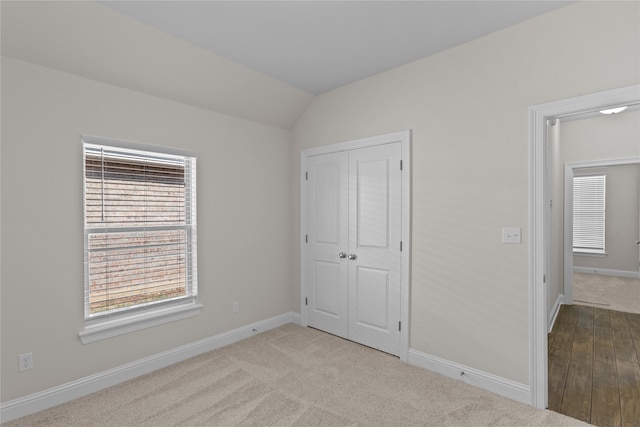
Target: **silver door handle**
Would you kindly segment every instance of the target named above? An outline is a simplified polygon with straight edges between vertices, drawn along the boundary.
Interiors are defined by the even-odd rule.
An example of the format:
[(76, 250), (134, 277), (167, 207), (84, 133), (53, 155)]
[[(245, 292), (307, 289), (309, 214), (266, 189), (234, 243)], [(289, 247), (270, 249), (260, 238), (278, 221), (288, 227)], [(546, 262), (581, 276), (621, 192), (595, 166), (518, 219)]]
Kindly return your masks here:
[(347, 257), (347, 254), (344, 252), (340, 252), (338, 255), (340, 259), (343, 259)]
[(357, 258), (356, 254), (349, 254), (348, 256), (349, 260), (355, 260)]
[(640, 240), (635, 242), (637, 243), (635, 244), (640, 244)]

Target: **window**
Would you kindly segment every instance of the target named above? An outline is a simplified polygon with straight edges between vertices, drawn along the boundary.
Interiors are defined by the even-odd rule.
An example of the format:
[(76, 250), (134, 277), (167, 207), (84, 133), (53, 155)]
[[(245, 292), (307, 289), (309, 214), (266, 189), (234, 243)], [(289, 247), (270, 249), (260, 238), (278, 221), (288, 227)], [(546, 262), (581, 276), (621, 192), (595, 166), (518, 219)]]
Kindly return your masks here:
[(605, 199), (606, 177), (603, 173), (597, 175), (575, 176), (573, 179), (573, 252), (605, 254)]
[(85, 265), (84, 308), (86, 325), (121, 319), (128, 324), (134, 319), (149, 321), (149, 313), (174, 313), (176, 307), (182, 308), (195, 302), (197, 295), (196, 206), (196, 158), (192, 155), (171, 150), (87, 137), (83, 137), (84, 165), (84, 193)]

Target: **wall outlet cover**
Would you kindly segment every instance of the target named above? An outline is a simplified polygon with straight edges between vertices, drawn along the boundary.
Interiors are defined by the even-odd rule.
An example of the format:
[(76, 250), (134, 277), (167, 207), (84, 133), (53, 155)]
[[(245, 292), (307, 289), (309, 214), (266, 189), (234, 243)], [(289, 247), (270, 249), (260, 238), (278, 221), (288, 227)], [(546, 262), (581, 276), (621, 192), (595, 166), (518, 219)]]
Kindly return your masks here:
[(31, 352), (27, 353), (21, 354), (19, 356), (19, 370), (20, 372), (32, 369), (33, 367), (33, 356)]

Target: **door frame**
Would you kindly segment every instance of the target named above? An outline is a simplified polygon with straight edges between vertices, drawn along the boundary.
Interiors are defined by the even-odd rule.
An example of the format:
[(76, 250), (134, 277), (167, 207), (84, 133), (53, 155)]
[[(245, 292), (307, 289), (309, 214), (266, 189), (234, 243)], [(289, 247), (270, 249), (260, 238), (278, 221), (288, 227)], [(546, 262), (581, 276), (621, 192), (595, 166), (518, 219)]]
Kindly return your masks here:
[(401, 194), (402, 203), (401, 210), (401, 237), (402, 241), (400, 290), (401, 296), (401, 322), (399, 358), (403, 361), (408, 362), (410, 324), (409, 324), (411, 268), (411, 136), (411, 130), (403, 130), (376, 136), (368, 137), (308, 149), (301, 151), (300, 167), (301, 196), (300, 215), (300, 233), (301, 307), (301, 326), (308, 326), (307, 307), (305, 303), (306, 290), (309, 285), (306, 281), (307, 275), (306, 261), (307, 253), (305, 238), (307, 226), (307, 195), (306, 185), (307, 159), (312, 156), (400, 142), (402, 155)]
[(640, 84), (555, 101), (529, 107), (529, 226), (530, 232), (529, 261), (529, 328), (530, 344), (529, 367), (530, 405), (543, 409), (548, 405), (548, 350), (547, 346), (548, 320), (548, 289), (545, 282), (549, 276), (547, 259), (550, 248), (550, 220), (547, 213), (550, 200), (548, 185), (550, 181), (547, 136), (547, 121), (554, 119), (592, 112), (611, 107), (625, 105), (635, 105), (640, 103)]

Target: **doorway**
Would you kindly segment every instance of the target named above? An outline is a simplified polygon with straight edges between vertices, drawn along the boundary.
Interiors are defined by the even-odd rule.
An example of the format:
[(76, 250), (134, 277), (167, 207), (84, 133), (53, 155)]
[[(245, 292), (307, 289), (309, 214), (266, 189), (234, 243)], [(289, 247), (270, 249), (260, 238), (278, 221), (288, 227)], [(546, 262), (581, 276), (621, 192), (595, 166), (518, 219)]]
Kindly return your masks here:
[(547, 141), (547, 121), (558, 118), (598, 111), (608, 107), (640, 104), (640, 84), (547, 103), (530, 107), (529, 133), (530, 209), (530, 280), (530, 402), (532, 406), (544, 409), (548, 403), (548, 347), (547, 336), (549, 324), (548, 319), (548, 290), (550, 238), (549, 156)]
[(304, 150), (301, 154), (301, 325), (314, 327), (398, 356), (406, 362), (408, 355), (409, 320), (410, 200), (410, 130)]
[[(640, 235), (640, 196), (639, 192), (640, 156), (635, 158), (604, 160), (564, 164), (564, 304), (574, 303), (619, 311), (640, 313), (640, 294), (635, 286), (640, 278), (640, 254), (637, 242)], [(603, 195), (606, 200), (606, 209), (604, 215), (604, 231), (606, 244), (601, 251), (574, 251), (573, 244), (574, 217), (572, 199), (574, 180), (576, 176), (595, 176), (606, 177), (606, 191)], [(573, 294), (578, 282), (577, 296)], [(606, 296), (607, 291), (611, 293), (610, 299)]]
[[(628, 392), (639, 385), (637, 354), (633, 349), (633, 336), (638, 316), (628, 315), (625, 310), (616, 311), (613, 304), (623, 287), (607, 286), (622, 280), (612, 275), (638, 274), (638, 254), (635, 242), (638, 231), (638, 173), (640, 130), (638, 126), (639, 112), (624, 113), (612, 115), (580, 115), (549, 122), (549, 141), (551, 172), (551, 243), (553, 254), (550, 261), (550, 276), (548, 281), (549, 301), (554, 303), (549, 321), (553, 326), (548, 336), (548, 409), (597, 425), (616, 425), (638, 419), (638, 413), (633, 408), (636, 397)], [(632, 304), (640, 295), (635, 287), (635, 297), (630, 291), (623, 303)], [(616, 156), (634, 156), (627, 159)]]

